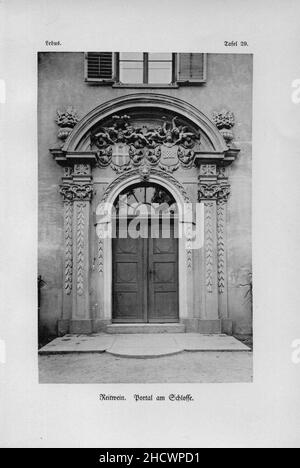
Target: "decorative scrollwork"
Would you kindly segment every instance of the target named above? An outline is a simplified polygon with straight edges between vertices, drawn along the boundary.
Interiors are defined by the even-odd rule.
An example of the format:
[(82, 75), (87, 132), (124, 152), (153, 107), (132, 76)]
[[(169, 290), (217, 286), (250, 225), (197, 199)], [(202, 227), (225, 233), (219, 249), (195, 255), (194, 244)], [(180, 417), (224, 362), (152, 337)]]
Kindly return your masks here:
[(142, 162), (144, 158), (145, 154), (143, 150), (144, 149), (138, 149), (133, 146), (130, 146), (129, 149), (129, 155), (134, 166), (139, 166)]
[(161, 155), (161, 148), (159, 145), (158, 147), (146, 150), (146, 158), (148, 162), (152, 165), (157, 165), (159, 162)]
[(87, 200), (91, 200), (93, 191), (93, 186), (90, 184), (65, 184), (60, 186), (60, 192), (64, 199), (64, 200), (73, 201)]
[(218, 194), (220, 190), (220, 185), (218, 184), (200, 184), (199, 187), (199, 201), (201, 201), (203, 199), (212, 199), (217, 198)]
[(159, 164), (160, 168), (171, 173), (178, 168), (180, 164), (185, 168), (189, 168), (193, 166), (195, 153), (191, 150), (195, 145), (197, 141), (200, 142), (200, 135), (192, 131), (185, 125), (181, 125), (177, 124), (178, 118), (175, 116), (170, 123), (163, 116), (163, 124), (155, 128), (141, 127), (134, 127), (130, 120), (130, 116), (124, 115), (120, 116), (116, 115), (112, 117), (113, 122), (110, 127), (99, 127), (91, 133), (90, 140), (91, 147), (95, 146), (98, 148), (97, 155), (97, 162), (100, 167), (106, 167), (110, 165), (116, 172), (121, 173), (128, 170), (128, 168), (141, 165), (146, 159), (151, 165)]
[(223, 199), (227, 200), (230, 194), (230, 185), (224, 184), (200, 184), (199, 187), (199, 201), (203, 200), (214, 199)]
[(184, 168), (189, 169), (194, 165), (195, 156), (195, 152), (194, 151), (190, 149), (186, 149), (183, 147), (179, 146), (178, 151), (178, 156), (181, 163)]
[(110, 165), (112, 157), (112, 148), (111, 146), (105, 149), (100, 149), (100, 150), (96, 152), (96, 156), (97, 162), (99, 167), (106, 167)]

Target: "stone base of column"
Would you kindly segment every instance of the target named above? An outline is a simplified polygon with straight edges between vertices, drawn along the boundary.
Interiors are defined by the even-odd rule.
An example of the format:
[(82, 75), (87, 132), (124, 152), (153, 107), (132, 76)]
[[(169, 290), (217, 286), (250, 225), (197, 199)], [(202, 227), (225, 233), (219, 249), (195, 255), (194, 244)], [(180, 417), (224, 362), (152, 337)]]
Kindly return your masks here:
[[(62, 336), (69, 333), (75, 334), (105, 333), (107, 330), (107, 325), (111, 325), (111, 320), (104, 320), (100, 319), (94, 320), (66, 320), (58, 320), (58, 336)], [(231, 319), (215, 320), (204, 320), (195, 318), (193, 319), (185, 319), (181, 321), (185, 326), (185, 333), (216, 334), (224, 333), (231, 336), (233, 332), (233, 323)]]
[(70, 327), (70, 320), (68, 319), (61, 319), (59, 320), (58, 321), (58, 336), (62, 336), (68, 333), (69, 333)]
[(222, 319), (222, 333), (224, 333), (228, 335), (232, 335), (233, 333), (233, 321), (229, 319)]
[(93, 331), (95, 333), (102, 333), (107, 331), (107, 325), (111, 325), (111, 320), (97, 319), (96, 319), (92, 321)]
[(93, 325), (92, 320), (70, 320), (70, 322), (69, 333), (74, 334), (89, 334), (93, 332)]
[(195, 319), (185, 319), (182, 321), (185, 325), (186, 329), (186, 333), (190, 333), (211, 334), (217, 334), (221, 333), (221, 320), (205, 320), (199, 319), (193, 318)]

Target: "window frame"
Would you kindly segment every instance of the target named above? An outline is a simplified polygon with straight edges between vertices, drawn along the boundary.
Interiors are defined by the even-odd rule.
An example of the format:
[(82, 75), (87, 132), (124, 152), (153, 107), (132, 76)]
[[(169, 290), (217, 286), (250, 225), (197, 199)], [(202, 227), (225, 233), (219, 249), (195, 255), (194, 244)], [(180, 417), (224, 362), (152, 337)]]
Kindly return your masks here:
[(177, 60), (177, 54), (172, 52), (172, 79), (170, 83), (148, 83), (149, 75), (149, 52), (143, 52), (143, 83), (122, 83), (120, 80), (120, 53), (116, 51), (115, 55), (115, 59), (116, 81), (113, 86), (114, 87), (139, 88), (167, 88), (178, 87), (176, 80)]
[(120, 56), (120, 52), (112, 52), (112, 79), (94, 78), (89, 78), (88, 75), (88, 52), (84, 52), (84, 80), (91, 85), (110, 85), (114, 88), (132, 88), (130, 89), (139, 88), (178, 88), (182, 86), (189, 86), (202, 85), (207, 82), (207, 53), (201, 53), (203, 57), (203, 79), (199, 79), (179, 80), (180, 60), (180, 53), (172, 52), (172, 83), (149, 83), (144, 81), (148, 81), (148, 62), (149, 52), (144, 52), (143, 62), (144, 76), (143, 83), (124, 83), (120, 82), (120, 72), (119, 68)]

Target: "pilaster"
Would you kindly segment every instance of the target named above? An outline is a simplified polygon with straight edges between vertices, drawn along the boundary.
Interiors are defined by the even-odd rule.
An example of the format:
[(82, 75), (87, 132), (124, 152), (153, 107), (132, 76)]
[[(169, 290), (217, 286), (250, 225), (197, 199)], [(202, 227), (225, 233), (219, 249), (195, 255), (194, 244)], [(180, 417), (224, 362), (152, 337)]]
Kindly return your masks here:
[(217, 253), (217, 166), (214, 164), (203, 164), (200, 166), (199, 185), (199, 201), (204, 203), (204, 274), (205, 278), (204, 283), (205, 307), (205, 320), (219, 320), (218, 305), (218, 286)]
[(218, 170), (218, 180), (220, 189), (218, 193), (217, 206), (217, 222), (218, 256), (218, 285), (219, 313), (220, 317), (223, 321), (228, 320), (229, 316), (228, 311), (228, 287), (227, 264), (227, 204), (230, 193), (230, 186), (228, 182), (227, 171), (226, 167), (220, 167)]
[(230, 193), (230, 188), (225, 167), (218, 167), (212, 164), (204, 164), (200, 166), (199, 185), (199, 201), (203, 202), (205, 207), (205, 252), (204, 256), (205, 260), (205, 289), (206, 319), (217, 319), (228, 320), (227, 264), (226, 227), (226, 208), (228, 197)]
[(64, 168), (64, 176), (62, 180), (63, 184), (59, 188), (64, 200), (64, 237), (65, 241), (63, 311), (62, 318), (59, 322), (59, 332), (64, 333), (68, 332), (88, 333), (92, 331), (92, 321), (90, 315), (89, 292), (89, 271), (90, 267), (89, 242), (90, 208), (90, 203), (92, 196), (93, 188), (91, 182), (91, 165), (81, 163), (70, 166)]

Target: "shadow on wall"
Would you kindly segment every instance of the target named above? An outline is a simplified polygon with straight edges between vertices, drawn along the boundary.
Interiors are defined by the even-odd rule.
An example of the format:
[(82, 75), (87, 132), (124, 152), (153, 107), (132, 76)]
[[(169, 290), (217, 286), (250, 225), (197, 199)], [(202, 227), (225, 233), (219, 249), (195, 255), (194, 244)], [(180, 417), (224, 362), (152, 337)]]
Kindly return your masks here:
[(253, 287), (252, 276), (252, 272), (253, 271), (249, 270), (243, 275), (243, 279), (241, 277), (242, 283), (238, 284), (238, 287), (243, 288), (245, 288), (244, 293), (245, 305), (249, 305), (251, 309), (252, 312), (253, 308)]
[(234, 327), (234, 334), (247, 335), (252, 334), (253, 308), (253, 293), (252, 270), (250, 265), (245, 265), (239, 269), (231, 272), (229, 279), (230, 297), (230, 313), (231, 317), (236, 324)]
[(46, 281), (43, 279), (41, 275), (39, 275), (37, 279), (38, 302), (38, 348), (40, 348), (52, 340), (56, 336), (49, 335), (49, 333), (48, 328), (41, 323), (41, 312), (40, 310), (42, 298), (42, 288), (47, 285)]

